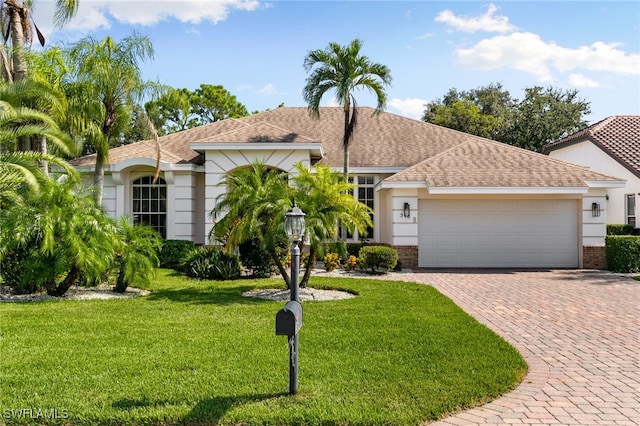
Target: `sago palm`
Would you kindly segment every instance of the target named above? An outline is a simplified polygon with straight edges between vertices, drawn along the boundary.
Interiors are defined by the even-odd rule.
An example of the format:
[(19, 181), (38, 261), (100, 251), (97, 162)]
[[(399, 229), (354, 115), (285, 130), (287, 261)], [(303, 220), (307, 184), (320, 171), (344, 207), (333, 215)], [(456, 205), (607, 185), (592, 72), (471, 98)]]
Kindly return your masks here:
[(345, 181), (348, 177), (349, 171), (349, 146), (357, 124), (358, 110), (354, 92), (358, 90), (368, 90), (375, 94), (377, 101), (377, 105), (374, 113), (382, 112), (386, 105), (387, 98), (385, 87), (389, 86), (392, 80), (389, 68), (379, 63), (373, 62), (366, 56), (360, 54), (362, 43), (359, 39), (355, 39), (348, 46), (342, 46), (336, 43), (330, 43), (327, 48), (310, 51), (305, 58), (303, 66), (307, 72), (311, 71), (303, 91), (303, 98), (308, 104), (308, 108), (312, 117), (320, 118), (320, 101), (326, 93), (333, 91), (335, 95), (335, 101), (344, 109), (344, 120), (343, 151), (344, 155), (343, 174)]

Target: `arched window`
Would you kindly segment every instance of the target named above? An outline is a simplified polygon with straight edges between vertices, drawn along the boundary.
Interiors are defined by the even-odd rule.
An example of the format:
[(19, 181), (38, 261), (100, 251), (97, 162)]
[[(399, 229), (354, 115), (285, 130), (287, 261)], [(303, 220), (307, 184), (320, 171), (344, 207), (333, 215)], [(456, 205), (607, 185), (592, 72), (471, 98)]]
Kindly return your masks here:
[(146, 224), (156, 229), (163, 238), (166, 238), (166, 205), (167, 195), (166, 182), (160, 177), (154, 184), (152, 176), (144, 176), (133, 181), (132, 192), (132, 215), (136, 224)]

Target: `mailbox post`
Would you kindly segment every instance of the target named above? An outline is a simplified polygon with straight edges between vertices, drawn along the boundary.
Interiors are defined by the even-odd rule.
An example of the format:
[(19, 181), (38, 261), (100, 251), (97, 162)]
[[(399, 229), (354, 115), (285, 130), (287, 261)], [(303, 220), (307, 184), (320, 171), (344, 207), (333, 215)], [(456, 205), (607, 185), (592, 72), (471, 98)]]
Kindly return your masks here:
[(276, 314), (276, 335), (288, 335), (290, 354), (290, 387), (289, 393), (293, 395), (297, 393), (298, 385), (298, 332), (302, 324), (302, 306), (299, 300), (298, 290), (300, 254), (299, 242), (303, 240), (305, 231), (305, 222), (304, 218), (305, 214), (296, 206), (294, 199), (293, 207), (286, 213), (285, 224), (285, 230), (291, 243), (291, 273), (290, 282), (291, 292), (290, 301)]

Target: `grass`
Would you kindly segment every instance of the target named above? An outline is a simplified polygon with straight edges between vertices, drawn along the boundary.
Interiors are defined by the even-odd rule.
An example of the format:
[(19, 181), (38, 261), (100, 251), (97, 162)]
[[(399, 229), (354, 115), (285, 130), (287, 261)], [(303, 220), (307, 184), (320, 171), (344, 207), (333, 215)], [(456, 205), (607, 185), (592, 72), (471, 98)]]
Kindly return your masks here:
[(288, 348), (286, 336), (275, 336), (275, 314), (285, 303), (241, 297), (242, 292), (251, 288), (281, 286), (280, 280), (191, 281), (162, 269), (150, 296), (126, 300), (56, 301), (0, 305), (0, 420), (12, 424), (240, 424), (305, 424), (312, 425), (415, 424), (486, 402), (513, 388), (526, 374), (526, 364), (513, 347), (460, 310), (451, 301), (427, 285), (359, 279), (312, 279), (312, 286), (345, 289), (360, 295), (356, 298), (331, 302), (304, 302), (304, 324), (300, 333), (299, 394), (288, 396)]

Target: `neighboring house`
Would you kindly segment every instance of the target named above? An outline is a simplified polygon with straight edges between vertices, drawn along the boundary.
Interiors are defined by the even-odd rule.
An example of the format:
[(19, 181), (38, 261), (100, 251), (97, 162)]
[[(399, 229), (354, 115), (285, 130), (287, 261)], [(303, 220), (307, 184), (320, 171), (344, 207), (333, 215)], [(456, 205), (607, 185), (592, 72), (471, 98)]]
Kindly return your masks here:
[[(396, 247), (404, 267), (510, 267), (514, 268), (599, 267), (604, 260), (605, 208), (599, 217), (592, 214), (592, 203), (604, 205), (606, 192), (625, 183), (618, 179), (536, 153), (457, 131), (387, 113), (373, 116), (373, 108), (362, 108), (350, 151), (350, 169), (357, 187), (354, 196), (374, 209), (374, 225), (368, 241)], [(158, 148), (154, 141), (144, 141), (112, 149), (105, 174), (104, 207), (110, 215), (132, 214), (139, 221), (153, 224), (166, 238), (191, 240), (204, 245), (214, 222), (209, 213), (226, 189), (218, 184), (227, 172), (261, 161), (270, 167), (294, 173), (294, 164), (301, 162), (311, 168), (316, 164), (324, 164), (342, 170), (343, 112), (341, 108), (321, 108), (319, 120), (311, 119), (306, 107), (284, 107), (238, 119), (228, 119), (159, 138), (160, 180), (153, 184)], [(72, 162), (91, 179), (95, 156), (86, 156)], [(347, 237), (357, 241), (358, 234)]]
[(635, 227), (640, 227), (640, 155), (640, 116), (611, 116), (578, 132), (572, 134), (546, 146), (544, 150), (549, 156), (581, 165), (586, 166), (591, 170), (619, 178), (627, 182), (623, 187), (607, 189), (606, 214), (608, 224), (629, 224)]

